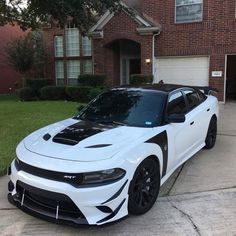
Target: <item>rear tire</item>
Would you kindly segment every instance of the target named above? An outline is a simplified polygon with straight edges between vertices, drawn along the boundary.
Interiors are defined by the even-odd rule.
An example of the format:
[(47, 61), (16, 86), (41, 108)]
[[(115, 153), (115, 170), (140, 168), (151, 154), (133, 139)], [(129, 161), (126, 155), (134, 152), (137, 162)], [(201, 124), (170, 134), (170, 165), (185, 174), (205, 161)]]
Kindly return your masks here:
[(205, 143), (206, 143), (205, 147), (206, 149), (210, 149), (214, 147), (216, 141), (217, 131), (217, 119), (216, 117), (212, 117), (210, 122), (206, 138)]
[(146, 213), (152, 207), (156, 200), (159, 192), (160, 184), (160, 174), (159, 167), (158, 163), (154, 160), (150, 158), (147, 158), (140, 164), (136, 170), (133, 178), (130, 184), (129, 191), (129, 193), (128, 210), (130, 214), (139, 215)]

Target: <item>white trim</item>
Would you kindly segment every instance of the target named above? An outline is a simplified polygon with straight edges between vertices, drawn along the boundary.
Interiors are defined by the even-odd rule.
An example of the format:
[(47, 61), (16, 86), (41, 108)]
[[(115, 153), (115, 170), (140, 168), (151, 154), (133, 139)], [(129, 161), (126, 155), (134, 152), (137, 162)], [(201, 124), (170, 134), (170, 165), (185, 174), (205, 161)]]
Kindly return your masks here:
[(134, 17), (144, 25), (147, 27), (151, 27), (151, 25), (146, 21), (138, 15), (137, 15)]
[[(90, 34), (98, 30), (102, 30), (102, 29), (115, 15), (116, 14), (112, 13), (108, 10), (98, 21), (93, 27), (89, 30)], [(147, 27), (154, 28), (159, 28), (157, 27), (153, 26), (146, 20), (141, 16), (137, 14), (134, 13), (134, 17), (133, 18), (139, 25), (143, 25), (143, 28)], [(128, 15), (130, 15), (129, 11), (128, 10), (130, 9), (125, 3), (121, 2), (121, 5), (125, 8), (121, 9)], [(126, 8), (127, 10), (124, 9)], [(142, 28), (141, 26), (140, 28)]]
[(224, 78), (224, 93), (223, 104), (227, 103), (226, 102), (226, 91), (227, 93), (226, 89), (226, 85), (227, 81), (226, 83), (227, 77), (227, 67), (228, 55), (230, 54), (225, 54), (225, 63)]
[(139, 27), (136, 29), (139, 34), (142, 35), (151, 35), (155, 32), (160, 32), (160, 28), (158, 27)]
[(112, 18), (114, 15), (114, 13), (112, 13), (108, 10), (98, 21), (90, 30), (90, 32), (93, 32), (102, 26), (102, 27), (106, 26), (104, 25), (107, 24), (110, 19), (112, 19)]
[(160, 30), (159, 32), (153, 35), (152, 44), (152, 69), (153, 79), (153, 83), (155, 80), (156, 69), (157, 65), (156, 67), (155, 52), (155, 38), (160, 34)]

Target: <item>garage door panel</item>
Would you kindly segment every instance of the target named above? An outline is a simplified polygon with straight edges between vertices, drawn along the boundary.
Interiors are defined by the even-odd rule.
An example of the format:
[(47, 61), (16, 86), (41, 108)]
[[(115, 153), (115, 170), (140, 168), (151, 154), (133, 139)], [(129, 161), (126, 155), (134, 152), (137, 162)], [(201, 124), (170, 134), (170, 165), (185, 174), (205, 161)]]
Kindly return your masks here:
[(209, 61), (208, 57), (199, 57), (191, 58), (193, 57), (185, 58), (178, 58), (174, 57), (176, 58), (161, 58), (157, 59), (157, 82), (163, 79), (164, 83), (167, 83), (180, 84), (196, 86), (208, 86), (209, 82), (208, 76), (209, 72)]

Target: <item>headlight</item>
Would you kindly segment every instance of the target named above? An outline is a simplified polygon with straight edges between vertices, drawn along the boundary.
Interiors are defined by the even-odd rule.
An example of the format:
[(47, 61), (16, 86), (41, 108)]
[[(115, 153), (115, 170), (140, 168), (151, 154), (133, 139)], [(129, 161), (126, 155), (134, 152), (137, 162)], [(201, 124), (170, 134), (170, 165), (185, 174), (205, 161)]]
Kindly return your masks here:
[(105, 184), (115, 182), (123, 178), (126, 172), (125, 171), (125, 170), (119, 168), (116, 168), (112, 169), (106, 170), (94, 172), (83, 173), (82, 183), (81, 183), (82, 185)]

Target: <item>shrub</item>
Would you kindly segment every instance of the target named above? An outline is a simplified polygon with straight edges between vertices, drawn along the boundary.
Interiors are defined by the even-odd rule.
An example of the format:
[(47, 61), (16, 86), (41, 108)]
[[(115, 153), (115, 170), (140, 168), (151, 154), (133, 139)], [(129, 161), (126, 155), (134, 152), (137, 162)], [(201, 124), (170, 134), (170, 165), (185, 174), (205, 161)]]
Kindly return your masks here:
[(133, 75), (131, 75), (130, 80), (130, 84), (133, 85), (139, 85), (143, 84), (152, 83), (153, 81), (153, 76), (151, 75), (135, 74)]
[(100, 94), (106, 89), (103, 88), (92, 88), (90, 91), (88, 96), (89, 100), (91, 100), (98, 96)]
[(89, 74), (85, 74), (87, 75), (80, 75), (78, 78), (79, 84), (83, 86), (87, 86), (96, 87), (103, 86), (105, 84), (106, 80), (106, 76), (101, 74), (93, 74), (95, 75)]
[(26, 88), (22, 88), (18, 90), (18, 95), (20, 100), (23, 101), (29, 101), (36, 100), (37, 98), (35, 91), (32, 88), (28, 87), (24, 87)]
[(42, 99), (49, 100), (62, 100), (66, 99), (65, 86), (46, 86), (40, 89), (40, 95)]
[(36, 94), (40, 95), (40, 89), (51, 84), (52, 82), (52, 80), (42, 79), (26, 79), (26, 85), (27, 87), (31, 87), (36, 93)]
[(87, 102), (89, 99), (89, 95), (92, 88), (93, 87), (87, 86), (68, 86), (66, 89), (66, 93), (69, 99), (73, 101), (82, 102)]

